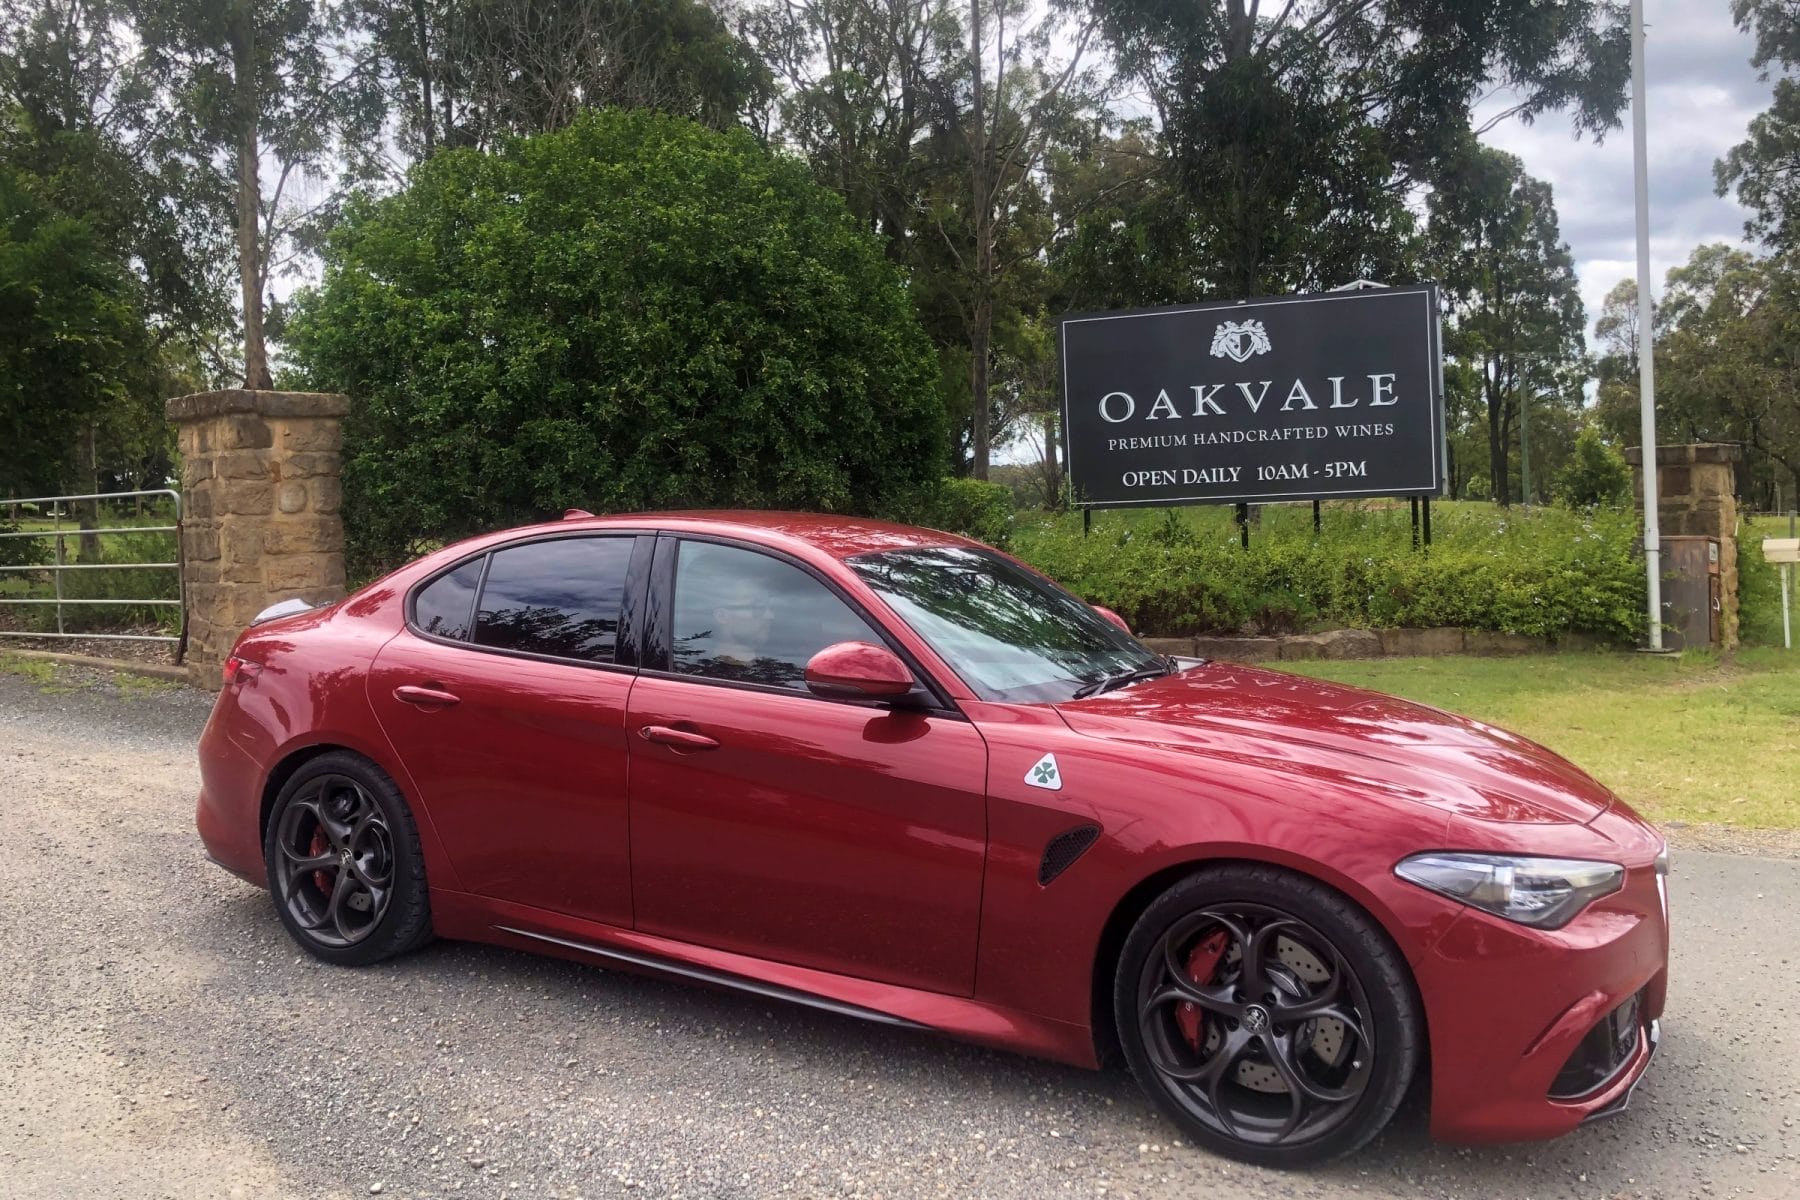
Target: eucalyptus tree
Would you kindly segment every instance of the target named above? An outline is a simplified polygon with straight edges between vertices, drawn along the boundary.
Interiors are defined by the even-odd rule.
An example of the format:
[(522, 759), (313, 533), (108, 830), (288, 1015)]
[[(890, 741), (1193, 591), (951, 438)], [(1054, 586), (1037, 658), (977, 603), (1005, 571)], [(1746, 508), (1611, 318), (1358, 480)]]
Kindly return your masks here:
[[(1640, 436), (1638, 334), (1639, 316), (1636, 279), (1621, 279), (1606, 293), (1595, 321), (1596, 350), (1593, 366), (1596, 383), (1595, 415), (1606, 432), (1620, 443), (1635, 444)], [(1656, 320), (1660, 335), (1661, 320)]]
[[(167, 95), (168, 136), (183, 143), (195, 158), (225, 164), (233, 184), (233, 229), (242, 326), (243, 380), (247, 387), (271, 387), (265, 332), (265, 292), (273, 273), (316, 245), (341, 196), (337, 186), (345, 164), (363, 160), (355, 150), (379, 143), (385, 113), (374, 56), (363, 46), (342, 37), (338, 11), (323, 0), (127, 0), (146, 69)], [(273, 186), (264, 194), (264, 168), (274, 173)]]
[[(161, 414), (165, 396), (210, 383), (218, 337), (232, 325), (224, 242), (218, 235), (222, 193), (210, 161), (194, 159), (165, 134), (170, 116), (156, 80), (146, 71), (121, 0), (0, 0), (0, 167), (9, 179), (9, 342), (7, 442), (14, 488), (28, 483), (33, 490), (90, 492), (112, 482), (141, 483), (166, 479), (174, 451), (172, 432)], [(79, 514), (85, 527), (95, 523), (91, 505)], [(92, 539), (83, 539), (83, 555), (99, 551)]]
[(1597, 135), (1615, 123), (1628, 75), (1628, 25), (1622, 0), (1448, 0), (1423, 5), (1414, 0), (1092, 0), (1119, 65), (1152, 105), (1166, 144), (1169, 170), (1196, 214), (1203, 261), (1213, 263), (1205, 293), (1226, 298), (1401, 275), (1411, 223), (1406, 200), (1412, 190), (1431, 181), (1460, 143), (1477, 99), (1498, 87), (1516, 99), (1503, 115), (1530, 118), (1567, 106), (1579, 130)]
[(1048, 169), (1059, 148), (1097, 137), (1106, 120), (1105, 79), (1096, 71), (1094, 19), (1016, 0), (771, 0), (752, 10), (748, 26), (782, 89), (775, 139), (806, 155), (820, 181), (838, 191), (857, 218), (882, 236), (890, 259), (909, 269), (921, 318), (939, 348), (943, 396), (958, 429), (957, 469), (985, 478), (993, 445), (1032, 404), (1029, 379), (1044, 340), (1032, 332), (1045, 302), (1045, 259), (1057, 228), (1050, 212)]
[(897, 263), (909, 263), (931, 177), (946, 168), (928, 144), (934, 130), (944, 130), (951, 119), (952, 80), (961, 67), (963, 29), (951, 0), (781, 0), (752, 9), (748, 24), (756, 47), (780, 87), (777, 126), (770, 136), (807, 158), (818, 181), (838, 192), (859, 221), (882, 237), (887, 256)]
[(1196, 231), (1187, 199), (1162, 167), (1162, 146), (1147, 122), (1140, 121), (1082, 143), (1054, 148), (1045, 171), (1056, 230), (1048, 259), (1053, 279), (1051, 305), (1062, 312), (1170, 304), (1190, 301), (1205, 290), (1205, 269), (1198, 257)]
[(1657, 317), (1658, 408), (1666, 424), (1687, 439), (1738, 443), (1745, 448), (1749, 478), (1771, 488), (1778, 481), (1790, 497), (1800, 490), (1800, 263), (1791, 251), (1762, 255), (1720, 244), (1698, 246), (1686, 263), (1669, 271)]
[(1765, 80), (1776, 77), (1770, 107), (1751, 120), (1746, 138), (1715, 164), (1715, 184), (1721, 197), (1735, 191), (1739, 201), (1752, 211), (1745, 230), (1749, 236), (1786, 250), (1800, 249), (1800, 80), (1795, 77), (1800, 64), (1800, 7), (1790, 0), (1733, 0), (1732, 11), (1737, 24), (1755, 37), (1751, 63)]
[[(1080, 10), (1067, 22), (1060, 12), (1040, 13), (1026, 0), (967, 0), (967, 49), (964, 100), (952, 107), (954, 131), (964, 146), (969, 171), (966, 201), (947, 210), (961, 210), (969, 241), (946, 237), (966, 284), (965, 310), (970, 362), (971, 466), (975, 478), (986, 479), (995, 429), (990, 394), (996, 299), (1012, 271), (1034, 268), (1049, 244), (1051, 227), (1045, 222), (1042, 236), (1022, 239), (1008, 237), (1037, 209), (1044, 170), (1056, 147), (1091, 134), (1105, 116), (1104, 84), (1089, 55), (1097, 40), (1098, 18)], [(1013, 256), (1004, 252), (1007, 241), (1024, 242)]]
[(689, 117), (719, 129), (734, 125), (767, 101), (769, 71), (716, 7), (702, 0), (342, 0), (342, 21), (376, 56), (395, 148), (404, 162), (418, 161), (443, 148), (469, 146), (492, 149), (505, 137), (563, 128), (583, 110), (608, 107), (649, 108)]
[(85, 220), (58, 212), (35, 193), (34, 179), (0, 162), (0, 495), (37, 495), (59, 491), (91, 467), (92, 431), (106, 409), (127, 392), (130, 373), (145, 355), (146, 328), (135, 306), (135, 289), (129, 273)]
[[(1547, 450), (1558, 445), (1558, 439), (1527, 439), (1523, 428), (1532, 405), (1546, 418), (1569, 422), (1585, 379), (1585, 316), (1572, 256), (1561, 238), (1551, 186), (1524, 173), (1517, 157), (1466, 141), (1429, 199), (1429, 261), (1433, 274), (1443, 285), (1451, 316), (1445, 338), (1446, 355), (1473, 367), (1473, 383), (1486, 417), (1491, 497), (1502, 504), (1510, 502), (1510, 449), (1517, 431), (1523, 455), (1535, 443)], [(1529, 503), (1538, 491), (1522, 480), (1521, 495)], [(1539, 460), (1540, 479), (1549, 479), (1551, 464)]]
[(85, 220), (111, 254), (132, 269), (139, 283), (139, 302), (160, 340), (183, 340), (206, 348), (231, 319), (226, 261), (230, 238), (221, 238), (219, 221), (230, 212), (221, 176), (210, 160), (193, 156), (167, 130), (177, 117), (138, 49), (125, 0), (0, 0), (0, 109), (11, 110), (0, 122), (0, 159), (33, 178), (36, 192), (58, 211)]

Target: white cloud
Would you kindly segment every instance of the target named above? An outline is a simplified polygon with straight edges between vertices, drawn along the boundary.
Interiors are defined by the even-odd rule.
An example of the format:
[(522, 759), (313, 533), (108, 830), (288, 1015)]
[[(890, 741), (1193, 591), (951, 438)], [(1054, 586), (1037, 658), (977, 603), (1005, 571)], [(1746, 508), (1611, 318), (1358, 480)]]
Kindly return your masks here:
[[(1658, 290), (1666, 270), (1685, 261), (1695, 245), (1720, 241), (1743, 245), (1744, 208), (1714, 193), (1713, 163), (1744, 138), (1749, 121), (1767, 105), (1772, 87), (1749, 64), (1753, 40), (1733, 25), (1728, 0), (1646, 0), (1646, 85), (1652, 274)], [(1530, 125), (1509, 121), (1488, 132), (1485, 142), (1520, 156), (1528, 172), (1549, 182), (1554, 189), (1562, 232), (1574, 255), (1591, 324), (1606, 293), (1621, 279), (1636, 275), (1631, 118), (1626, 108), (1623, 125), (1599, 143), (1575, 137), (1567, 117), (1553, 113)], [(1507, 96), (1489, 97), (1477, 112), (1477, 122), (1505, 108)]]

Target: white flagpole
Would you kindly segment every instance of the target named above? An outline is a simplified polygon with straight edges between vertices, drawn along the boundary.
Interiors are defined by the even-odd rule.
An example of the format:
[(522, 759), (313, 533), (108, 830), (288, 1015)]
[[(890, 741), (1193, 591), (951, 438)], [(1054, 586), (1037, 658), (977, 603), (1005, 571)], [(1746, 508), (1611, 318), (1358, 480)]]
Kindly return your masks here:
[(1657, 482), (1653, 347), (1646, 134), (1645, 67), (1643, 0), (1631, 0), (1631, 54), (1637, 261), (1638, 316), (1638, 353), (1640, 369), (1640, 404), (1646, 569), (1648, 586), (1649, 650), (1658, 651), (1663, 648), (1661, 616), (1660, 541)]

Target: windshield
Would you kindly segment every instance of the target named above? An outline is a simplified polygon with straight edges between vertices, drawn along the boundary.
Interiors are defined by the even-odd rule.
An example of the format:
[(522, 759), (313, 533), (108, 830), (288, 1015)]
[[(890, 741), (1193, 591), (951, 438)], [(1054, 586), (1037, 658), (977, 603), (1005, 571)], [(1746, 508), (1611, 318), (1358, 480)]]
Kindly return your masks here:
[(983, 699), (1001, 701), (1062, 701), (1072, 698), (1080, 688), (1121, 672), (1153, 668), (1162, 660), (1081, 600), (1052, 583), (990, 551), (964, 547), (937, 547), (883, 552), (851, 558), (849, 564)]

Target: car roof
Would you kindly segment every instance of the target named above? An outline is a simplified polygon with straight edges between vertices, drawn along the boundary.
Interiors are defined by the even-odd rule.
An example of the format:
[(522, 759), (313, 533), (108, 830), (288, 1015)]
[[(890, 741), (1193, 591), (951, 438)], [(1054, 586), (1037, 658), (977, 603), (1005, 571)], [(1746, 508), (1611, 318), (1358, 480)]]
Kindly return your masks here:
[(671, 532), (745, 536), (764, 543), (795, 542), (807, 544), (838, 560), (870, 552), (956, 545), (977, 545), (968, 539), (942, 531), (873, 519), (834, 514), (754, 510), (685, 510), (622, 514), (591, 517), (573, 516), (553, 524), (561, 528), (650, 527)]

